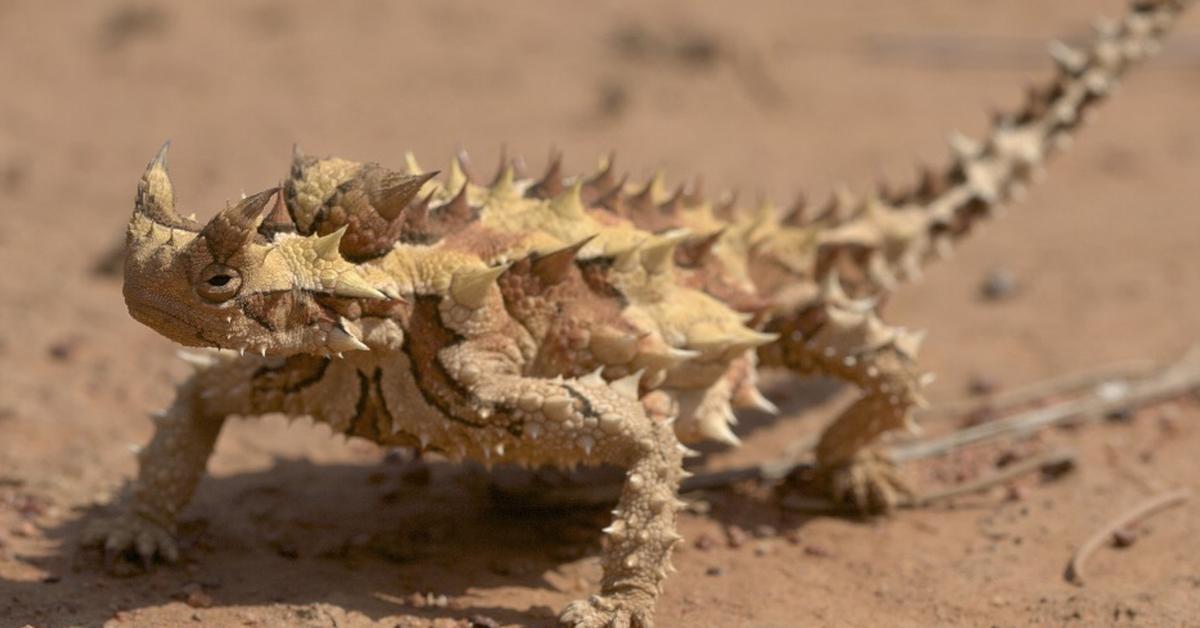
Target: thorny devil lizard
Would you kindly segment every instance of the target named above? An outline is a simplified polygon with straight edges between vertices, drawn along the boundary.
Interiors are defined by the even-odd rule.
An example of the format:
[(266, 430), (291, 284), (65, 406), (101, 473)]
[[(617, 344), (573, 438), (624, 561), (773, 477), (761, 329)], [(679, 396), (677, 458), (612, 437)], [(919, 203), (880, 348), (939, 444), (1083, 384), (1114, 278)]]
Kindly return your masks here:
[(566, 607), (559, 620), (569, 626), (650, 626), (673, 548), (685, 443), (704, 438), (735, 444), (733, 405), (774, 410), (754, 385), (758, 368), (788, 369), (802, 375), (830, 375), (855, 384), (863, 394), (823, 433), (816, 450), (818, 477), (830, 498), (870, 511), (886, 511), (908, 489), (874, 445), (884, 432), (909, 427), (926, 379), (913, 365), (922, 335), (882, 322), (879, 298), (918, 274), (926, 261), (943, 256), (980, 220), (1020, 193), (1133, 62), (1148, 55), (1191, 0), (1142, 0), (1120, 21), (1101, 25), (1086, 50), (1052, 45), (1057, 71), (1016, 113), (997, 116), (984, 142), (955, 136), (951, 164), (900, 193), (882, 192), (859, 199), (843, 193), (818, 214), (709, 202), (692, 188), (668, 193), (659, 177), (640, 187), (617, 177), (610, 158), (594, 174), (564, 177), (557, 159), (541, 179), (521, 178), (509, 164), (487, 185), (476, 184), (456, 161), (440, 182), (409, 158), (404, 170), (296, 153), (286, 183), (228, 206), (204, 226), (178, 213), (162, 149), (141, 177), (128, 230), (124, 293), (132, 317), (180, 344), (209, 348), (169, 409), (156, 417), (156, 434), (139, 455), (140, 469), (125, 515), (92, 524), (87, 541), (103, 546), (107, 557), (176, 560), (175, 520), (193, 492), (227, 415), (308, 415), (335, 430), (382, 444), (437, 451), (451, 458), (532, 465), (606, 463), (626, 469), (624, 487), (606, 536), (601, 592)]

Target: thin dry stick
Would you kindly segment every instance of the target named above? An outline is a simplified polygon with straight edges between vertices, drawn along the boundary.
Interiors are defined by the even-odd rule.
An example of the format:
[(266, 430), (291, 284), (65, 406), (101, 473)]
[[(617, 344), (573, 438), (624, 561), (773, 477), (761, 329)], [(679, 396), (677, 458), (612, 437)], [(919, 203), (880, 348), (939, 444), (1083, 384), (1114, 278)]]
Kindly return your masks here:
[(1007, 465), (1001, 470), (970, 482), (952, 486), (936, 491), (915, 497), (900, 504), (903, 508), (920, 508), (937, 501), (983, 491), (1029, 473), (1047, 468), (1059, 468), (1067, 465), (1074, 466), (1078, 457), (1075, 451), (1068, 450), (1059, 450), (1046, 453)]
[(982, 397), (965, 398), (938, 404), (919, 413), (919, 418), (923, 421), (957, 416), (981, 409), (1002, 413), (1014, 407), (1028, 404), (1050, 397), (1076, 392), (1110, 382), (1122, 382), (1147, 376), (1155, 370), (1156, 366), (1151, 360), (1137, 359), (1127, 362), (1104, 366), (1066, 375), (1062, 377), (1033, 383), (1027, 386)]
[(1144, 405), (1183, 394), (1200, 387), (1200, 349), (1193, 348), (1183, 358), (1154, 375), (1129, 384), (1116, 392), (1094, 393), (1082, 398), (1021, 413), (954, 432), (943, 437), (899, 445), (891, 449), (892, 458), (898, 462), (925, 458), (968, 445), (1003, 437), (1017, 437), (1030, 434), (1036, 431), (1078, 419), (1101, 416), (1112, 411)]
[(1190, 490), (1185, 488), (1161, 494), (1150, 498), (1138, 504), (1104, 526), (1085, 541), (1071, 558), (1064, 575), (1065, 579), (1073, 584), (1082, 585), (1084, 581), (1084, 567), (1087, 560), (1105, 541), (1111, 538), (1115, 532), (1153, 514), (1181, 504), (1188, 500), (1191, 495)]

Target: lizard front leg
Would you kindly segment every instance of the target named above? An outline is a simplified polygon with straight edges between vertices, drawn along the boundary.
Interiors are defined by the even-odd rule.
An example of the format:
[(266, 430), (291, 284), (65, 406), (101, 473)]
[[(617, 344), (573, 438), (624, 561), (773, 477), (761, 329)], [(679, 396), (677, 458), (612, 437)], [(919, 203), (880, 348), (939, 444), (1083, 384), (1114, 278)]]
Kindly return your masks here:
[[(113, 518), (95, 520), (84, 531), (83, 544), (102, 547), (107, 568), (114, 569), (122, 557), (134, 558), (147, 568), (157, 557), (172, 563), (180, 557), (175, 539), (177, 517), (189, 501), (205, 470), (226, 417), (233, 415), (253, 415), (301, 409), (293, 407), (302, 395), (315, 395), (331, 370), (329, 358), (301, 355), (283, 361), (252, 358), (231, 359), (202, 356), (205, 361), (196, 373), (178, 387), (175, 400), (168, 410), (156, 416), (154, 433), (149, 444), (138, 453), (139, 469), (121, 513)], [(326, 391), (322, 398), (334, 397)]]
[(510, 458), (529, 463), (609, 463), (626, 469), (626, 480), (611, 524), (605, 531), (609, 538), (602, 557), (603, 575), (600, 594), (570, 604), (560, 615), (560, 623), (575, 628), (653, 626), (653, 606), (666, 576), (671, 549), (680, 539), (676, 532), (677, 488), (682, 476), (682, 448), (669, 424), (650, 420), (637, 396), (637, 383), (633, 379), (610, 383), (595, 375), (574, 379), (526, 377), (505, 366), (496, 353), (468, 343), (442, 353), (448, 370), (467, 388), (488, 417), (520, 435), (511, 450)]
[(886, 432), (902, 429), (916, 430), (911, 411), (925, 403), (920, 391), (926, 381), (914, 368), (913, 360), (923, 335), (899, 328), (886, 326), (871, 309), (848, 300), (839, 300), (814, 306), (794, 315), (775, 320), (767, 328), (782, 335), (779, 341), (760, 350), (760, 358), (765, 365), (784, 367), (803, 374), (830, 376), (855, 384), (863, 394), (823, 431), (816, 446), (817, 475), (834, 501), (852, 505), (861, 512), (886, 512), (895, 506), (900, 495), (911, 495), (912, 491), (898, 473), (893, 463), (877, 449), (878, 439)]
[(84, 544), (102, 546), (107, 567), (112, 570), (121, 557), (131, 554), (147, 567), (157, 556), (173, 563), (180, 555), (174, 539), (177, 515), (188, 502), (204, 471), (226, 417), (225, 413), (206, 405), (207, 385), (220, 378), (210, 370), (195, 374), (178, 388), (175, 400), (168, 410), (156, 416), (154, 434), (150, 442), (138, 454), (139, 472), (132, 485), (125, 511), (112, 519), (94, 521), (84, 530)]

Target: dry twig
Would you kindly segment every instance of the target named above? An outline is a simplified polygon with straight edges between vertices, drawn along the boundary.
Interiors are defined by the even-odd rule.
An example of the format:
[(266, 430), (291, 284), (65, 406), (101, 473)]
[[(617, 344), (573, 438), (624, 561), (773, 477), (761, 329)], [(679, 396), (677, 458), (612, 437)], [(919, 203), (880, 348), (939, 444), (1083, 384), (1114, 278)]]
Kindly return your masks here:
[(957, 431), (942, 437), (897, 446), (892, 449), (892, 456), (898, 462), (925, 458), (968, 445), (1004, 437), (1020, 437), (1053, 426), (1079, 419), (1094, 418), (1116, 410), (1152, 403), (1200, 388), (1200, 347), (1191, 350), (1180, 360), (1154, 374), (1139, 380), (1112, 384), (1081, 398), (1042, 408), (1038, 408)]
[(1184, 503), (1191, 495), (1190, 490), (1185, 488), (1157, 495), (1138, 504), (1105, 525), (1086, 540), (1073, 555), (1066, 569), (1064, 576), (1067, 581), (1081, 586), (1084, 581), (1084, 566), (1089, 556), (1117, 531), (1153, 514)]

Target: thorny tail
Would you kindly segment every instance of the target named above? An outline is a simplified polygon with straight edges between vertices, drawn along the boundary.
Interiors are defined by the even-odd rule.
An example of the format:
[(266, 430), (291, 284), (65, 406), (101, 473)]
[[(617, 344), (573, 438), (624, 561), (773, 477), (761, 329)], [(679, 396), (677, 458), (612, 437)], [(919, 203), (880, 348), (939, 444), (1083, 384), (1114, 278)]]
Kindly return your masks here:
[(856, 279), (870, 283), (870, 292), (890, 291), (903, 281), (917, 279), (925, 262), (950, 255), (956, 241), (966, 236), (980, 220), (991, 217), (1010, 200), (1019, 200), (1029, 184), (1039, 178), (1048, 159), (1068, 147), (1075, 132), (1113, 90), (1117, 81), (1131, 66), (1156, 52), (1163, 37), (1193, 0), (1148, 0), (1132, 2), (1129, 12), (1120, 21), (1098, 20), (1094, 39), (1081, 50), (1056, 41), (1049, 48), (1057, 68), (1053, 77), (1043, 84), (1029, 87), (1025, 103), (1017, 112), (996, 114), (987, 137), (980, 142), (957, 133), (951, 136), (952, 160), (942, 171), (925, 170), (912, 188), (895, 194), (884, 189), (865, 199), (839, 193), (821, 215), (811, 218), (799, 207), (784, 222), (796, 225), (822, 224), (830, 226), (824, 233), (814, 272), (818, 279), (835, 270), (848, 280)]

